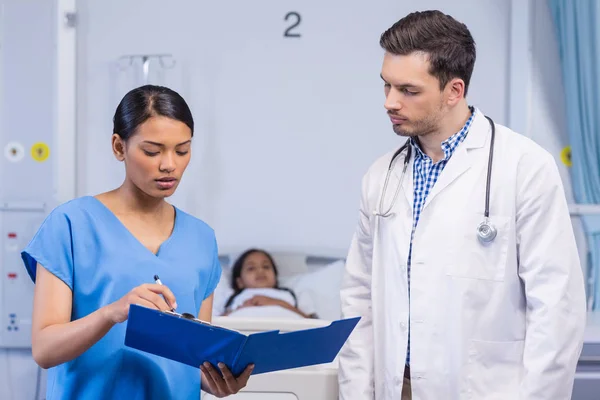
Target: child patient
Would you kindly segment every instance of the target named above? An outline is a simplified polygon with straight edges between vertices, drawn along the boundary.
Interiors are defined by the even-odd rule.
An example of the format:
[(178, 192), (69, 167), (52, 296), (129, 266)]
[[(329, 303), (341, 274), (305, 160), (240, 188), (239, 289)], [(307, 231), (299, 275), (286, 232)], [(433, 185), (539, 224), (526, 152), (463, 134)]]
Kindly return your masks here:
[(300, 306), (294, 292), (289, 289), (279, 287), (277, 278), (278, 274), (277, 268), (270, 254), (265, 251), (257, 249), (249, 249), (240, 256), (235, 262), (232, 269), (231, 286), (235, 291), (225, 305), (225, 311), (223, 315), (250, 316), (293, 318), (317, 318), (309, 298), (302, 297)]

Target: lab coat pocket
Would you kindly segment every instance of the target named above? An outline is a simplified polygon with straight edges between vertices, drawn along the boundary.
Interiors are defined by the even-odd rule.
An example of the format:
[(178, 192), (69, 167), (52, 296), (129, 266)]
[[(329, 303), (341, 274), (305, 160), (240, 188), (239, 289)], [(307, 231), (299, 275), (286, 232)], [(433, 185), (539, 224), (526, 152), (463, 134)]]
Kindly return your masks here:
[(469, 398), (481, 400), (496, 400), (517, 399), (518, 395), (524, 347), (524, 340), (510, 341), (488, 341), (472, 340), (469, 345), (467, 387)]
[(510, 226), (510, 218), (502, 216), (494, 216), (490, 217), (490, 223), (494, 225), (497, 231), (495, 239), (488, 243), (482, 243), (478, 237), (477, 227), (484, 219), (482, 215), (473, 213), (465, 216), (461, 223), (459, 230), (454, 236), (455, 240), (455, 248), (457, 252), (454, 262), (448, 268), (448, 275), (456, 277), (495, 281), (504, 281), (509, 250)]

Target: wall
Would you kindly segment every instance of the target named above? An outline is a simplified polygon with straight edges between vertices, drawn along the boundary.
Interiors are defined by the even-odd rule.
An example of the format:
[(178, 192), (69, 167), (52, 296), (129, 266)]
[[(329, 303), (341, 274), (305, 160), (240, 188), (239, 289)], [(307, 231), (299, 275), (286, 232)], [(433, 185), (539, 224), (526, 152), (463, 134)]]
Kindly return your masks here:
[[(124, 167), (116, 162), (110, 151), (111, 118), (118, 101), (126, 90), (141, 83), (141, 67), (119, 70), (117, 60), (124, 54), (171, 53), (178, 64), (160, 76), (154, 63), (150, 65), (150, 82), (167, 84), (182, 92), (191, 105), (197, 122), (193, 161), (173, 202), (207, 221), (216, 229), (221, 247), (253, 246), (346, 249), (354, 230), (361, 177), (375, 158), (402, 143), (392, 131), (383, 107), (383, 88), (379, 77), (382, 55), (378, 42), (380, 33), (399, 17), (415, 9), (415, 3), (380, 0), (376, 2), (329, 1), (326, 8), (319, 0), (306, 1), (299, 5), (288, 2), (249, 2), (205, 3), (179, 0), (177, 8), (165, 8), (162, 1), (132, 0), (126, 1), (80, 2), (79, 53), (80, 114), (78, 120), (80, 137), (78, 195), (94, 194), (120, 185)], [(444, 0), (419, 1), (418, 8), (442, 8), (468, 23), (478, 44), (478, 59), (469, 99), (500, 123), (507, 123), (510, 3), (504, 0), (466, 1), (448, 6)], [(291, 22), (283, 19), (289, 11), (297, 11), (303, 19), (294, 32), (301, 32), (301, 38), (286, 38), (282, 35)]]
[[(0, 178), (2, 185), (0, 192), (1, 209), (0, 216), (0, 245), (3, 250), (0, 260), (0, 399), (13, 400), (32, 399), (43, 392), (45, 387), (40, 370), (31, 357), (30, 343), (32, 298), (33, 286), (20, 261), (19, 250), (25, 246), (43, 215), (43, 211), (33, 212), (15, 211), (24, 206), (24, 202), (46, 202), (54, 193), (56, 180), (51, 178), (59, 158), (49, 157), (45, 163), (35, 162), (30, 155), (31, 146), (36, 142), (41, 141), (48, 143), (53, 154), (56, 135), (54, 128), (57, 116), (54, 63), (57, 56), (54, 39), (55, 25), (55, 2), (44, 0), (1, 0), (0, 5), (0, 142), (2, 150), (0, 166)], [(10, 142), (19, 142), (22, 147), (22, 155), (8, 162), (7, 151)], [(10, 245), (7, 232), (17, 233), (15, 246)], [(6, 317), (15, 312), (14, 324), (6, 323)], [(37, 214), (34, 226), (29, 219), (31, 214)], [(9, 278), (9, 273), (16, 273), (14, 278)], [(18, 326), (19, 330), (15, 331), (12, 326)], [(16, 205), (6, 207), (6, 203)]]

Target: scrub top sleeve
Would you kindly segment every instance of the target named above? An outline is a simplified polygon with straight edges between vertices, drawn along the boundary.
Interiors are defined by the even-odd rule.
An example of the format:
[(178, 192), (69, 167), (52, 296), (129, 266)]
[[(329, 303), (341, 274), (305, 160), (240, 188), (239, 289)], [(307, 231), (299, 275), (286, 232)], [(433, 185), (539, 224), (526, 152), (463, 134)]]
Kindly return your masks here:
[(73, 254), (71, 228), (71, 224), (68, 216), (61, 211), (53, 210), (46, 218), (37, 232), (28, 245), (21, 253), (21, 257), (25, 265), (25, 267), (31, 279), (35, 284), (37, 263), (41, 264), (44, 268), (60, 279), (73, 291)]
[(219, 259), (218, 245), (215, 236), (213, 239), (214, 243), (213, 250), (213, 254), (212, 269), (210, 275), (209, 281), (206, 288), (204, 299), (208, 298), (215, 290), (220, 280), (222, 272), (222, 268)]

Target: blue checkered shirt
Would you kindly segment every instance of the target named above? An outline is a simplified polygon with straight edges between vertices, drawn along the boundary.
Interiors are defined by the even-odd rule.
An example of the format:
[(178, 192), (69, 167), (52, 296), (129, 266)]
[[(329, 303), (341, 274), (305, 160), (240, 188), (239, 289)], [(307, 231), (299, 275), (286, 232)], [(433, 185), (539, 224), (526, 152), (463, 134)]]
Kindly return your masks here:
[[(474, 109), (471, 107), (471, 115), (461, 130), (440, 144), (444, 153), (444, 158), (433, 165), (433, 160), (422, 151), (419, 146), (418, 141), (411, 137), (410, 142), (415, 156), (413, 168), (414, 195), (413, 206), (413, 221), (407, 266), (409, 299), (410, 304), (410, 275), (412, 248), (414, 233), (419, 220), (422, 208), (431, 189), (435, 184), (443, 169), (458, 146), (466, 137), (474, 115)], [(410, 318), (409, 321), (409, 328), (406, 365), (410, 364)]]

